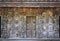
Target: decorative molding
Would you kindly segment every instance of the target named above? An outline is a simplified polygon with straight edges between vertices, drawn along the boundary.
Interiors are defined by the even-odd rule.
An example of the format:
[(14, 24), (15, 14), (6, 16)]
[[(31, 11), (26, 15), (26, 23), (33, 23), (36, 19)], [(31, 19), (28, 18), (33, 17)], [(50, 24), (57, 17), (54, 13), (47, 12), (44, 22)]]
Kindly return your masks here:
[(60, 0), (25, 0), (27, 1), (23, 0), (2, 0), (4, 1), (0, 0), (0, 7), (60, 7)]

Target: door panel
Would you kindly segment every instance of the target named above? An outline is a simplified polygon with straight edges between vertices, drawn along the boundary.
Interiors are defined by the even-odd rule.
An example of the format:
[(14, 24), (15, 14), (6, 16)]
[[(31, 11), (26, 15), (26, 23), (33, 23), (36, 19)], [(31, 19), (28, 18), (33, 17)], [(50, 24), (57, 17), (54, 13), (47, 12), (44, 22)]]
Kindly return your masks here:
[(27, 27), (27, 37), (32, 38), (30, 37), (35, 37), (35, 33), (36, 25), (36, 17), (34, 16), (28, 16), (26, 17)]

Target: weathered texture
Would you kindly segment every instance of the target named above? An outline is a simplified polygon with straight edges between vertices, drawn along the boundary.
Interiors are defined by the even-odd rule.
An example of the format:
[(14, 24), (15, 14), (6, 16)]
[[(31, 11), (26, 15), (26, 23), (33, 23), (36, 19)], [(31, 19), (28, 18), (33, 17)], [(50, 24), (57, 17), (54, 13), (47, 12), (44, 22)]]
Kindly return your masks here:
[(60, 7), (60, 0), (0, 0), (0, 7)]
[(27, 26), (27, 37), (30, 38), (35, 38), (35, 36), (36, 30), (35, 32), (36, 28), (36, 17), (34, 16), (27, 16), (26, 18), (27, 24), (26, 28)]
[[(2, 14), (1, 13), (2, 19), (1, 18), (2, 22), (1, 21), (2, 25), (1, 23), (2, 32), (1, 37), (4, 38), (59, 38), (59, 21), (57, 20), (59, 20), (58, 16), (59, 18), (60, 8), (2, 8), (0, 9)], [(55, 12), (56, 12), (56, 13), (55, 14)]]
[(60, 0), (0, 0), (0, 2), (59, 2)]

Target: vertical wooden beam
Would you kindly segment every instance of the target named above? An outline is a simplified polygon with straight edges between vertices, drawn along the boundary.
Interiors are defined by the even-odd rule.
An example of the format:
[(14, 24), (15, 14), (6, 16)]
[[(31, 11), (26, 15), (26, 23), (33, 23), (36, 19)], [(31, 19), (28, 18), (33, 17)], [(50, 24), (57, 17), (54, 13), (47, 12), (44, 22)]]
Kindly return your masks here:
[(60, 36), (60, 15), (59, 17), (59, 38)]
[(0, 39), (1, 37), (1, 15), (0, 17)]

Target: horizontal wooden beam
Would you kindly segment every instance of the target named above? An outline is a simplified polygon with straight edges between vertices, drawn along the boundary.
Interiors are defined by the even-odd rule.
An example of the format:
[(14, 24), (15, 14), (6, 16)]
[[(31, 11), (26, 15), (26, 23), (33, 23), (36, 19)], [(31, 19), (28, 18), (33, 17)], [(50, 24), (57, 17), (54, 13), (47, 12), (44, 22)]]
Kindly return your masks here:
[(0, 7), (60, 7), (60, 2), (0, 2)]
[(0, 0), (0, 2), (59, 2), (60, 0)]

